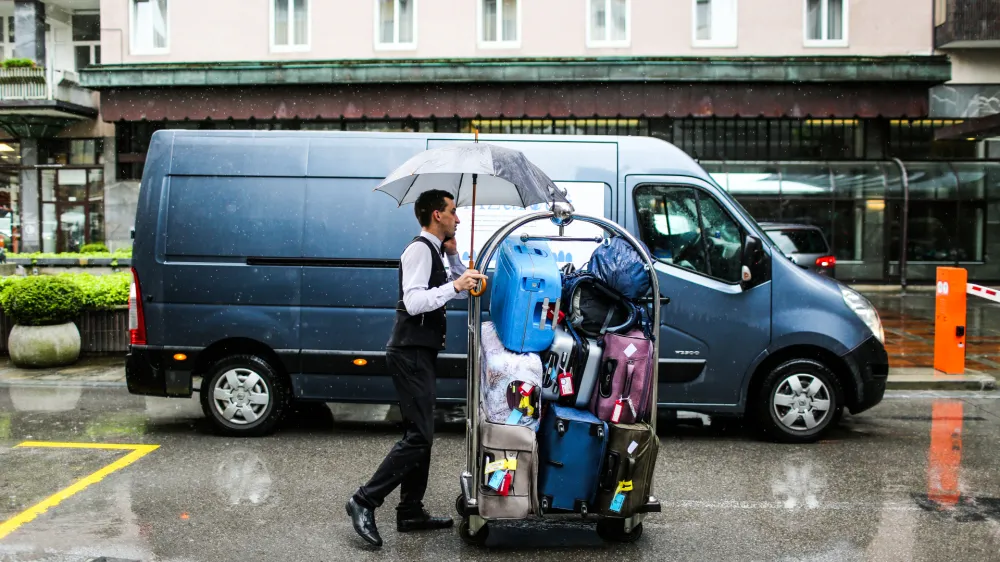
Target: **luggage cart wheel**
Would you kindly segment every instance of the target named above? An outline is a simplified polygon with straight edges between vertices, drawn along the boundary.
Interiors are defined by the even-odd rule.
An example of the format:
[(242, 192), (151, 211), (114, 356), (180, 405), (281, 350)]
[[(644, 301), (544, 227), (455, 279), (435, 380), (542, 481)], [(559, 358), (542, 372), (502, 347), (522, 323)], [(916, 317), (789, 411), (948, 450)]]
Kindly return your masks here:
[(488, 538), (489, 532), (489, 525), (487, 524), (481, 527), (475, 535), (469, 536), (469, 523), (468, 518), (463, 518), (459, 527), (459, 533), (463, 541), (467, 544), (475, 546), (483, 546)]
[(465, 514), (465, 503), (463, 494), (460, 493), (456, 498), (455, 507), (456, 510), (459, 515), (464, 516)]
[(608, 542), (631, 543), (638, 541), (643, 532), (643, 524), (639, 523), (628, 534), (624, 530), (624, 519), (603, 519), (597, 523), (597, 532), (600, 537)]

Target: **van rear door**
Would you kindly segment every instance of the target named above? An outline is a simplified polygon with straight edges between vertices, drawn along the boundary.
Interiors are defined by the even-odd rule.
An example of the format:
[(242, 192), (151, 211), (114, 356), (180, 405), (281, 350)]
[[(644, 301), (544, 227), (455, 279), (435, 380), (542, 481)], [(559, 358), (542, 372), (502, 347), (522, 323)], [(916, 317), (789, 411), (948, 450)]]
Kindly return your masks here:
[(697, 405), (736, 406), (744, 373), (769, 343), (771, 326), (771, 287), (768, 274), (741, 287), (743, 244), (749, 228), (728, 197), (715, 187), (695, 178), (670, 176), (626, 176), (626, 195), (629, 207), (626, 226), (646, 243), (656, 260), (661, 294), (672, 299), (661, 311), (660, 342), (660, 402), (670, 405)]

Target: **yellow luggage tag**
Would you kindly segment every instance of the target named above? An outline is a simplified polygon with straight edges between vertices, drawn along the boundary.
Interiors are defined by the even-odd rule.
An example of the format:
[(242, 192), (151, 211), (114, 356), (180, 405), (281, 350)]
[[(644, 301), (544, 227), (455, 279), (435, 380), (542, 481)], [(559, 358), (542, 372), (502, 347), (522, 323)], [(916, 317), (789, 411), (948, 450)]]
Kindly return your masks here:
[(516, 470), (517, 466), (517, 458), (507, 458), (488, 463), (485, 468), (485, 473), (488, 474), (503, 470)]
[(535, 408), (531, 405), (530, 396), (522, 396), (518, 409), (523, 409), (525, 414), (529, 417), (534, 417)]

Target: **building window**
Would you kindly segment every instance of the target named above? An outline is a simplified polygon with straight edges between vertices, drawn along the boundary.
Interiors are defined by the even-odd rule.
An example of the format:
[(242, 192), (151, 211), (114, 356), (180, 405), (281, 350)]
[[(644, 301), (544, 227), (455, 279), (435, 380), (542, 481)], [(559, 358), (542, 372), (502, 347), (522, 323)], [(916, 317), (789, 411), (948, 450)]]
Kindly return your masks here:
[(480, 11), (479, 24), (479, 31), (480, 47), (487, 48), (518, 48), (520, 44), (520, 0), (480, 0), (479, 7)]
[(697, 47), (737, 47), (737, 31), (738, 19), (737, 0), (694, 0), (694, 16), (693, 45)]
[(83, 245), (92, 242), (104, 242), (103, 199), (103, 168), (64, 168), (42, 170), (39, 178), (40, 184), (41, 224), (41, 244), (43, 252), (78, 252)]
[(376, 14), (376, 49), (414, 49), (416, 45), (416, 0), (375, 0)]
[(824, 46), (843, 47), (848, 45), (848, 0), (805, 0), (805, 46)]
[(15, 36), (14, 23), (14, 16), (0, 17), (0, 60), (5, 60), (14, 57)]
[(131, 0), (129, 4), (130, 8), (131, 34), (130, 32), (132, 54), (142, 55), (167, 53), (169, 49), (169, 25), (168, 0)]
[(592, 47), (624, 47), (630, 45), (630, 0), (588, 0), (588, 13), (587, 46)]
[(304, 51), (309, 49), (309, 0), (271, 0), (271, 50), (275, 52)]
[(73, 14), (72, 19), (72, 34), (75, 62), (75, 69), (79, 70), (88, 66), (100, 63), (101, 48), (100, 43), (100, 14)]

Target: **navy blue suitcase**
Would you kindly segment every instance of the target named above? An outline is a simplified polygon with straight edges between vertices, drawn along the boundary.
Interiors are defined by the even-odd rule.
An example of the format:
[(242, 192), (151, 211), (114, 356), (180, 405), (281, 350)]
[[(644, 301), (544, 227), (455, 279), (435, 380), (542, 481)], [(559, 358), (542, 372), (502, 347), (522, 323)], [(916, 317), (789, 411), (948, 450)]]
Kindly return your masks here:
[(594, 504), (598, 486), (602, 462), (606, 452), (608, 437), (608, 424), (600, 420), (588, 411), (575, 409), (550, 402), (543, 415), (538, 435), (539, 445), (539, 466), (538, 487), (542, 511), (568, 511), (586, 514)]

